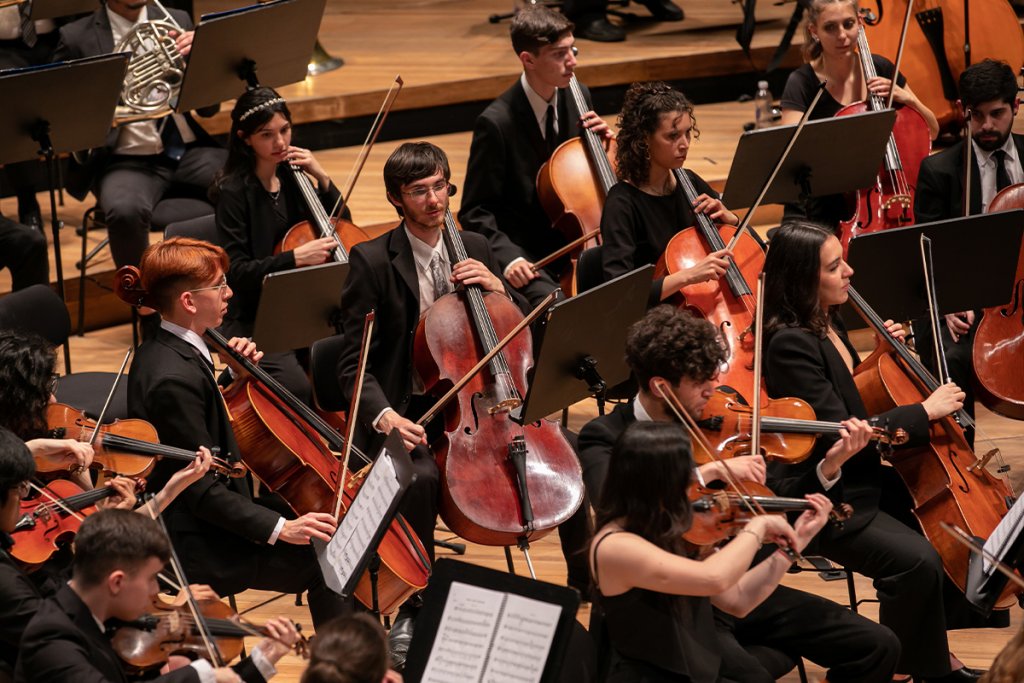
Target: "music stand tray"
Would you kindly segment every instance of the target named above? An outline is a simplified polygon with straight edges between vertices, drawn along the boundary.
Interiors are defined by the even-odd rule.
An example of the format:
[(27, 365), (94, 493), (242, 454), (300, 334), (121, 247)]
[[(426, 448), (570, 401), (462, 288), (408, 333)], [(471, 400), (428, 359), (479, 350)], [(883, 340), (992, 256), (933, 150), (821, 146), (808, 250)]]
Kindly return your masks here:
[(101, 5), (99, 0), (31, 0), (31, 19), (36, 20), (52, 19), (81, 14), (96, 11)]
[[(894, 109), (817, 120), (806, 123), (785, 161), (764, 197), (763, 204), (788, 203), (812, 196), (823, 196), (857, 190), (874, 184), (896, 117)], [(723, 194), (723, 203), (732, 208), (751, 206), (777, 164), (795, 129), (794, 125), (748, 131), (740, 137)]]
[(653, 266), (645, 266), (554, 305), (546, 316), (533, 374), (523, 405), (514, 412), (513, 419), (523, 424), (536, 421), (592, 395), (595, 381), (602, 380), (607, 388), (627, 380), (630, 374), (624, 358), (625, 339), (628, 327), (643, 317), (646, 310), (654, 270)]
[(274, 88), (304, 80), (316, 40), (326, 0), (278, 0), (221, 13), (204, 15), (196, 28), (190, 55), (175, 110), (182, 112), (213, 105), (237, 97), (247, 83), (251, 88), (260, 85)]
[(336, 333), (336, 320), (340, 311), (342, 290), (350, 268), (349, 264), (334, 262), (268, 274), (264, 279), (254, 326), (253, 339), (264, 353), (274, 353), (309, 347), (314, 342)]

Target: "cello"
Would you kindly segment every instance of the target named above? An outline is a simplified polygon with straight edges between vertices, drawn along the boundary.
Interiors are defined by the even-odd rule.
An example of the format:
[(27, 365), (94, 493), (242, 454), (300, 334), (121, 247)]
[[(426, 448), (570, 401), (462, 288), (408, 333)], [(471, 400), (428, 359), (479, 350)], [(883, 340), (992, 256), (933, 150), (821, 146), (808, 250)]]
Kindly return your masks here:
[[(457, 401), (446, 411), (444, 433), (430, 445), (440, 469), (440, 515), (451, 530), (469, 541), (485, 545), (520, 546), (529, 561), (528, 542), (543, 536), (569, 518), (583, 502), (583, 484), (580, 463), (558, 426), (546, 420), (520, 426), (509, 413), (520, 405), (527, 386), (527, 371), (533, 360), (530, 334), (519, 334), (458, 392)], [(458, 383), (482, 356), (496, 347), (500, 338), (524, 318), (518, 308), (504, 294), (486, 293), (476, 284), (438, 298), (421, 319), (415, 334), (413, 359), (427, 393), (443, 393), (444, 385)], [(442, 236), (453, 264), (469, 258), (450, 210), (446, 209)]]

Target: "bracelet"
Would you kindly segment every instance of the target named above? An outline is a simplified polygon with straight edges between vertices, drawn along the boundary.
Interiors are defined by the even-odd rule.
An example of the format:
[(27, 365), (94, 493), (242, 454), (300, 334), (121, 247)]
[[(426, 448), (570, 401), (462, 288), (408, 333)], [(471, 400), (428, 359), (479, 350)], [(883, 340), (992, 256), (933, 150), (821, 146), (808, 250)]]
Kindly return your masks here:
[(752, 530), (747, 528), (743, 528), (737, 533), (737, 537), (741, 533), (748, 533), (755, 537), (759, 545), (763, 545), (763, 540), (756, 532)]
[(797, 554), (789, 552), (781, 547), (776, 550), (776, 554), (780, 554), (791, 566), (796, 563), (798, 559)]

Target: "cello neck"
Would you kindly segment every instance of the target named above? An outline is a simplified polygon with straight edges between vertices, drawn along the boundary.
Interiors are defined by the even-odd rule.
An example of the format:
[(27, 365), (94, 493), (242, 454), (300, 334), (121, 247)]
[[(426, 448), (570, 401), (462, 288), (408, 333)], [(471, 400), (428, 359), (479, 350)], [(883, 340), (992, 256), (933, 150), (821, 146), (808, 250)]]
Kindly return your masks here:
[[(580, 138), (589, 156), (592, 167), (605, 196), (611, 188), (617, 181), (616, 175), (612, 168), (601, 139), (593, 132), (585, 128), (580, 128)], [(575, 73), (570, 80), (568, 89), (578, 114), (582, 116), (590, 109), (587, 105)]]
[(336, 244), (332, 252), (332, 259), (339, 263), (348, 263), (348, 254), (340, 239), (328, 214), (321, 202), (309, 178), (302, 169), (297, 166), (291, 165), (289, 167), (311, 216), (311, 221), (315, 226), (319, 237), (333, 238)]

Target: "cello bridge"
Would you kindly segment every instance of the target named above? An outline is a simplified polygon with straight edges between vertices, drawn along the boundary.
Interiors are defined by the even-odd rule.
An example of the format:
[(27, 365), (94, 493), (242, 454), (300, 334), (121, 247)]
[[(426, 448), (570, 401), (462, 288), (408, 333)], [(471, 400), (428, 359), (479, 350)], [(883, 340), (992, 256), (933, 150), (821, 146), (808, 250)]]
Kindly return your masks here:
[(889, 197), (881, 208), (885, 211), (889, 210), (895, 207), (901, 210), (906, 209), (910, 209), (912, 205), (912, 200), (910, 196), (905, 194), (896, 194)]
[(967, 468), (968, 472), (974, 472), (978, 470), (984, 470), (993, 457), (1000, 455), (1000, 448), (993, 448), (987, 452), (978, 460)]
[(510, 412), (521, 406), (522, 400), (517, 397), (510, 397), (499, 402), (489, 407), (488, 411), (491, 415)]

